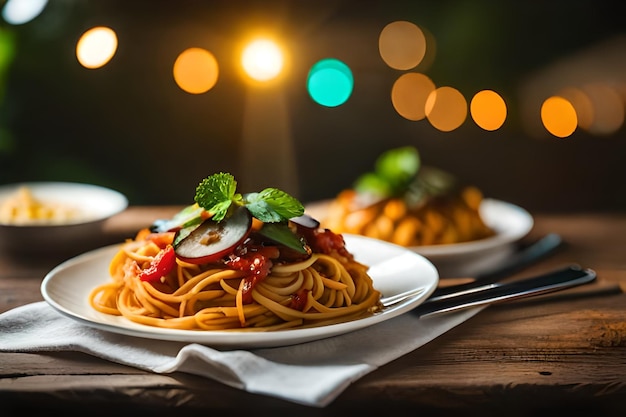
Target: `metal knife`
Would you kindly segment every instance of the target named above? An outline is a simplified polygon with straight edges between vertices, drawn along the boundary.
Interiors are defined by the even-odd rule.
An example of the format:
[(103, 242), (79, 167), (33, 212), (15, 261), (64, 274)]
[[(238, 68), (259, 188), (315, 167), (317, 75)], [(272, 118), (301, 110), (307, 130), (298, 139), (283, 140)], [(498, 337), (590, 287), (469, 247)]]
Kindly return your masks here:
[(491, 304), (553, 292), (592, 282), (596, 279), (596, 272), (588, 268), (582, 268), (577, 265), (570, 265), (564, 268), (535, 277), (506, 283), (497, 283), (489, 284), (483, 287), (477, 287), (470, 291), (462, 291), (450, 295), (444, 298), (434, 299), (430, 297), (410, 312), (416, 314), (422, 317), (484, 305)]
[(446, 298), (452, 294), (458, 295), (462, 291), (472, 291), (481, 290), (493, 285), (493, 283), (512, 274), (525, 268), (549, 255), (562, 245), (562, 239), (558, 234), (550, 233), (533, 243), (519, 250), (509, 257), (503, 262), (488, 270), (475, 276), (471, 282), (467, 283), (437, 288), (430, 297), (433, 300)]

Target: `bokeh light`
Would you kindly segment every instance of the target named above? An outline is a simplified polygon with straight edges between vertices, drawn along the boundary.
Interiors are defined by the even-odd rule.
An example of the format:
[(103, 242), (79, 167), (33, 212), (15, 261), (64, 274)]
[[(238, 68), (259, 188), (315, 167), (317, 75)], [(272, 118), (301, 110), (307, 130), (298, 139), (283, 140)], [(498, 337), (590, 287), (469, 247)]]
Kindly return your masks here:
[(562, 97), (571, 103), (575, 110), (577, 117), (578, 126), (582, 129), (589, 131), (593, 123), (594, 117), (594, 106), (587, 94), (579, 88), (573, 87), (566, 87), (559, 92), (558, 96)]
[(111, 28), (99, 26), (88, 30), (82, 35), (77, 43), (76, 50), (76, 55), (80, 64), (87, 68), (92, 69), (99, 68), (107, 64), (113, 57), (117, 50), (118, 42), (116, 33)]
[(624, 123), (624, 115), (625, 113), (624, 102), (618, 91), (610, 85), (600, 82), (586, 83), (581, 88), (590, 101), (593, 108), (593, 117), (591, 123), (587, 129), (591, 133), (597, 135), (609, 135), (614, 133), (621, 128)]
[(563, 138), (570, 136), (576, 129), (577, 125), (577, 116), (574, 107), (569, 101), (562, 97), (556, 96), (552, 96), (545, 100), (541, 107), (541, 119), (546, 130), (556, 137)]
[(309, 72), (307, 79), (307, 90), (312, 99), (318, 104), (329, 107), (335, 107), (344, 104), (352, 94), (354, 83), (352, 72), (346, 64), (339, 60), (332, 58), (328, 58), (319, 61), (313, 65)]
[(580, 87), (566, 87), (557, 92), (559, 96), (569, 101), (574, 108), (577, 116), (578, 123), (578, 127), (594, 135), (609, 135), (614, 133), (620, 129), (624, 124), (625, 118), (625, 102), (619, 90), (608, 84), (597, 82), (587, 83)]
[(491, 90), (482, 90), (475, 94), (470, 103), (470, 112), (473, 119), (478, 126), (487, 131), (494, 131), (500, 128), (505, 122), (507, 115), (507, 107), (503, 98), (497, 93)]
[(245, 72), (254, 80), (263, 82), (271, 80), (277, 77), (283, 68), (284, 62), (284, 58), (283, 53), (279, 47), (274, 41), (267, 39), (257, 39), (248, 44), (245, 48), (242, 54), (242, 65)]
[(422, 30), (416, 25), (407, 21), (395, 21), (385, 26), (379, 36), (379, 52), (384, 62), (390, 67), (399, 70), (408, 70), (414, 68), (420, 64), (426, 53), (426, 38)]
[(175, 81), (180, 88), (185, 91), (192, 94), (199, 94), (207, 92), (215, 86), (217, 82), (219, 74), (219, 69), (217, 61), (213, 54), (206, 50), (201, 48), (189, 48), (181, 53), (177, 58), (174, 64), (173, 70), (173, 74)]
[(47, 0), (7, 0), (2, 10), (2, 16), (7, 23), (14, 25), (20, 25), (31, 21), (41, 14), (41, 13), (46, 6), (48, 2)]
[(408, 120), (417, 121), (425, 118), (425, 104), (428, 97), (435, 88), (434, 82), (426, 75), (419, 73), (406, 73), (399, 77), (394, 83), (391, 93), (391, 97), (392, 103), (397, 113)]
[(467, 118), (467, 102), (462, 94), (456, 89), (452, 87), (447, 87), (443, 86), (436, 89), (430, 93), (426, 101), (425, 108), (426, 116), (433, 127), (446, 132), (454, 130), (461, 126)]

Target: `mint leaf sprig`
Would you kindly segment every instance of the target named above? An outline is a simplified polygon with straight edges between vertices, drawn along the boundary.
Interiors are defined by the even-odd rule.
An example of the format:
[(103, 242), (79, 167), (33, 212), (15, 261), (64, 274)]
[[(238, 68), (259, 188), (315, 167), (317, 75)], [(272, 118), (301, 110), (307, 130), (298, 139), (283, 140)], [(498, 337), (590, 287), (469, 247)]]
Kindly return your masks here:
[(246, 207), (254, 217), (265, 223), (274, 223), (288, 220), (291, 218), (301, 216), (304, 212), (304, 205), (295, 198), (287, 193), (276, 188), (267, 188), (257, 193), (242, 194), (237, 192), (237, 182), (232, 174), (221, 172), (204, 179), (196, 189), (195, 202), (211, 214), (214, 221), (219, 222), (226, 217), (232, 204)]
[(420, 155), (416, 148), (411, 146), (405, 146), (385, 151), (376, 159), (374, 170), (363, 174), (354, 182), (354, 188), (361, 196), (365, 196), (363, 204), (368, 205), (389, 198), (402, 198), (412, 206), (417, 206), (427, 198), (439, 196), (451, 192), (456, 184), (456, 179), (450, 174), (442, 170), (422, 165)]
[(392, 197), (397, 197), (401, 196), (408, 190), (416, 176), (420, 168), (421, 163), (420, 156), (416, 148), (410, 146), (406, 146), (385, 151), (375, 160), (375, 167), (373, 171), (362, 174), (355, 182), (354, 187), (357, 192), (373, 195), (382, 199)]

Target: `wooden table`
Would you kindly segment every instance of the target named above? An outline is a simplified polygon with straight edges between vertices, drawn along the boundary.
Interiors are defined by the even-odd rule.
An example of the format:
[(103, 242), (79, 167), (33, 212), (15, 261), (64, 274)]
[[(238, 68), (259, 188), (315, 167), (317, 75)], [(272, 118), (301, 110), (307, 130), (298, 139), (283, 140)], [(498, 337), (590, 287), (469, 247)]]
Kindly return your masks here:
[[(550, 411), (575, 411), (575, 415), (614, 416), (626, 414), (626, 293), (626, 214), (535, 214), (535, 225), (528, 239), (552, 232), (561, 234), (566, 245), (550, 257), (517, 274), (521, 276), (546, 271), (572, 262), (594, 269), (599, 276), (595, 283), (556, 294), (492, 306), (423, 347), (388, 364), (352, 384), (338, 399), (325, 408), (311, 408), (268, 397), (250, 394), (208, 379), (186, 374), (159, 375), (116, 364), (78, 353), (0, 354), (0, 415), (23, 415), (27, 410), (49, 414), (84, 411), (93, 416), (132, 411), (152, 413), (142, 415), (167, 415), (184, 410), (210, 415), (230, 416), (278, 413), (295, 416), (343, 415), (363, 412), (367, 415), (479, 415), (546, 415)], [(36, 261), (5, 256), (0, 257), (0, 311), (43, 299), (38, 288), (43, 277), (60, 259)], [(112, 243), (133, 235), (137, 228), (154, 219), (168, 217), (176, 211), (176, 207), (132, 207), (108, 223), (103, 244)]]

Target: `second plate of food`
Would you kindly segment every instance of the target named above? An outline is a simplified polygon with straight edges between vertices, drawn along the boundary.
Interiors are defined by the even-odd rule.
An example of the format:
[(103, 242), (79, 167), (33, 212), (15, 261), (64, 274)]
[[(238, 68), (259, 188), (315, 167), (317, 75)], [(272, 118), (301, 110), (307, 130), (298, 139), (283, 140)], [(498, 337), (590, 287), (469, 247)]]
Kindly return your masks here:
[[(509, 256), (514, 250), (514, 244), (530, 232), (534, 224), (533, 216), (526, 210), (514, 204), (496, 199), (485, 198), (480, 205), (480, 214), (485, 224), (493, 230), (493, 235), (485, 238), (464, 242), (445, 244), (408, 246), (409, 249), (427, 258), (435, 265), (439, 272), (440, 278), (466, 277), (490, 267)], [(306, 212), (313, 217), (323, 222), (332, 201), (327, 200), (306, 204)]]

